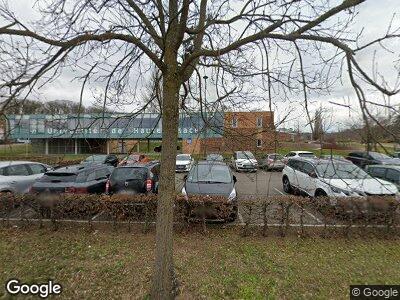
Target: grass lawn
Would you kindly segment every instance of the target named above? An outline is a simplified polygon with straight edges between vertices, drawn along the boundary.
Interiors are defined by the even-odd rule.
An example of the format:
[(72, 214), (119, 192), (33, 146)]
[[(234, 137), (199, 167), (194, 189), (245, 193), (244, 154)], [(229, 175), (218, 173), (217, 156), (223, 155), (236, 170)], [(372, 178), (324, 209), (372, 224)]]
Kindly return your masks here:
[[(181, 298), (272, 299), (348, 299), (349, 284), (398, 284), (400, 277), (400, 241), (396, 240), (358, 239), (354, 240), (338, 239), (302, 239), (294, 237), (282, 238), (241, 237), (230, 229), (211, 230), (207, 236), (197, 233), (177, 234), (175, 241), (175, 263), (181, 286)], [(81, 228), (53, 232), (46, 229), (23, 230), (1, 228), (0, 233), (0, 280), (2, 287), (8, 278), (17, 278), (25, 282), (43, 282), (50, 278), (63, 285), (63, 296), (67, 298), (146, 298), (150, 283), (154, 249), (154, 234), (130, 233), (122, 230), (118, 233), (106, 229), (90, 233)], [(5, 291), (1, 287), (0, 298)]]

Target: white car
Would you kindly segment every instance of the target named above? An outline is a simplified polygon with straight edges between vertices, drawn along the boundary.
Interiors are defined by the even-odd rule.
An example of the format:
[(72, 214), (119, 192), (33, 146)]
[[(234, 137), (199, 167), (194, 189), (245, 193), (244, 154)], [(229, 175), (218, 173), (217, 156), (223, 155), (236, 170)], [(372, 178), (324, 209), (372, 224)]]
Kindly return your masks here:
[(30, 188), (36, 180), (42, 177), (45, 172), (52, 170), (53, 169), (49, 166), (41, 163), (25, 161), (2, 161), (0, 164), (0, 192), (8, 192), (20, 194), (28, 193)]
[(176, 172), (189, 172), (192, 167), (194, 163), (194, 160), (190, 154), (178, 154), (176, 157)]
[(237, 172), (242, 171), (251, 171), (256, 172), (258, 167), (258, 163), (253, 154), (249, 151), (235, 151), (233, 157), (232, 155), (231, 162), (232, 168), (236, 170)]
[(283, 170), (282, 175), (283, 188), (286, 193), (292, 193), (295, 189), (312, 197), (331, 196), (335, 197), (356, 196), (383, 195), (396, 195), (398, 191), (397, 187), (391, 183), (380, 179), (374, 178), (358, 167), (351, 163), (341, 161), (317, 159), (311, 159), (298, 158), (294, 159), (290, 159)]
[(317, 158), (313, 152), (307, 151), (291, 151), (285, 155), (283, 159), (283, 161), (285, 164), (287, 163), (289, 159), (294, 158), (301, 158), (299, 157), (306, 158)]

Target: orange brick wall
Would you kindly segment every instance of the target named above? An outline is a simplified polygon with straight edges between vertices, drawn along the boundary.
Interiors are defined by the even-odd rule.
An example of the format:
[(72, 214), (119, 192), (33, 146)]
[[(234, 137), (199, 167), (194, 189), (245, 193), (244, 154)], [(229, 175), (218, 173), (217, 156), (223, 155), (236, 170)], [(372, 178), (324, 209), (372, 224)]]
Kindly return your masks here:
[[(220, 138), (198, 139), (193, 139), (191, 144), (187, 144), (185, 139), (182, 144), (183, 146), (182, 152), (189, 153), (198, 154), (215, 152), (219, 153), (224, 152), (231, 152), (241, 150), (249, 150), (255, 152), (261, 152), (274, 150), (275, 144), (275, 135), (274, 116), (273, 112), (259, 111), (261, 112), (226, 112), (224, 118), (224, 136)], [(232, 128), (232, 121), (233, 117), (237, 117), (237, 128)], [(257, 123), (257, 117), (262, 117), (262, 126), (258, 128)], [(258, 139), (262, 141), (261, 147), (257, 147), (257, 141)]]

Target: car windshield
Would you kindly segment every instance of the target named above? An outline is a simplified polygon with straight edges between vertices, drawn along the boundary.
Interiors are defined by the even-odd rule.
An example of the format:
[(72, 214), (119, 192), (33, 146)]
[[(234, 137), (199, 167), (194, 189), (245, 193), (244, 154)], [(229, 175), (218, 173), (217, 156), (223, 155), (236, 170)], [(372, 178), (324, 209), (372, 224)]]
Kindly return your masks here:
[(181, 161), (186, 161), (191, 159), (191, 156), (189, 155), (177, 155), (176, 160)]
[(312, 157), (316, 156), (312, 153), (304, 152), (303, 153), (299, 153), (298, 156), (301, 157)]
[(391, 158), (389, 156), (382, 153), (372, 152), (369, 153), (372, 158), (375, 159), (387, 159)]
[(223, 160), (223, 156), (218, 154), (210, 154), (207, 156), (207, 160)]
[(248, 151), (245, 151), (241, 152), (237, 152), (237, 158), (240, 159), (254, 159), (254, 155), (250, 152)]
[(282, 160), (283, 158), (283, 156), (278, 154), (272, 154), (274, 155), (269, 155), (268, 158), (274, 160)]
[(104, 161), (106, 157), (106, 155), (93, 155), (88, 157), (84, 160), (87, 162), (91, 162), (95, 161), (97, 162)]
[(329, 162), (319, 163), (316, 165), (316, 169), (320, 177), (330, 179), (365, 179), (371, 177), (367, 173), (360, 168), (352, 164), (347, 163)]
[(230, 183), (232, 180), (231, 175), (229, 169), (226, 165), (209, 164), (197, 165), (193, 167), (188, 176), (188, 182), (194, 182), (225, 183)]
[(120, 168), (115, 168), (110, 177), (111, 180), (116, 181), (123, 181), (127, 179), (135, 179), (144, 180), (146, 179), (147, 169), (145, 168), (136, 167), (134, 168), (129, 168), (124, 167)]

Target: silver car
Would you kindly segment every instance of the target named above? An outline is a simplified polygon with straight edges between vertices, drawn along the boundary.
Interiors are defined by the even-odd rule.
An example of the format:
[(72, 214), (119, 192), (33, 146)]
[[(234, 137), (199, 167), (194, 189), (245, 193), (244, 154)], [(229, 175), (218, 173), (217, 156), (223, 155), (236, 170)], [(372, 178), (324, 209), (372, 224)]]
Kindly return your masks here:
[(267, 154), (266, 158), (262, 159), (260, 159), (259, 164), (261, 168), (265, 168), (267, 170), (278, 170), (282, 171), (285, 165), (283, 161), (283, 156), (279, 154), (275, 153), (270, 153), (272, 154)]
[(0, 192), (8, 192), (15, 193), (19, 194), (28, 193), (30, 188), (36, 180), (42, 177), (46, 171), (52, 170), (52, 168), (48, 165), (36, 162), (22, 161), (2, 161), (0, 164)]

